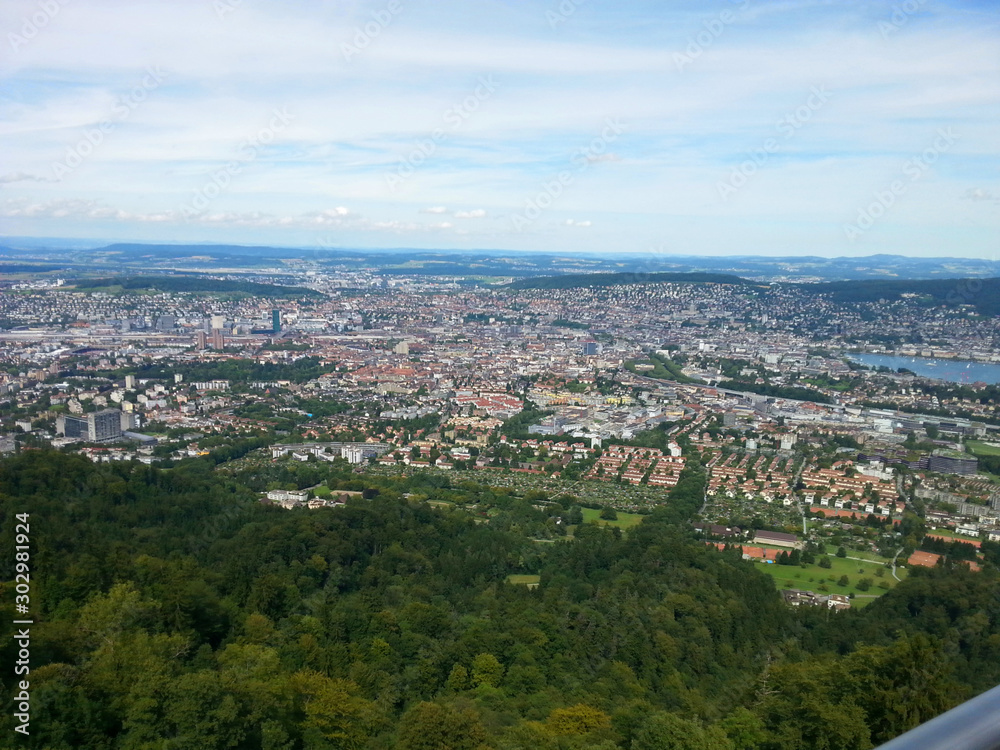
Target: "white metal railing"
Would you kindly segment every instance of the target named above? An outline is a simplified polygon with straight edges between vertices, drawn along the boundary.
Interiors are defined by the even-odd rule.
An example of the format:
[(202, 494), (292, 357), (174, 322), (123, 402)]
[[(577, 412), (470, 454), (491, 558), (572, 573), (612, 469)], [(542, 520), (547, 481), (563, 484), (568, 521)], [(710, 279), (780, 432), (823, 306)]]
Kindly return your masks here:
[(877, 750), (1000, 750), (1000, 685), (974, 698), (880, 746)]

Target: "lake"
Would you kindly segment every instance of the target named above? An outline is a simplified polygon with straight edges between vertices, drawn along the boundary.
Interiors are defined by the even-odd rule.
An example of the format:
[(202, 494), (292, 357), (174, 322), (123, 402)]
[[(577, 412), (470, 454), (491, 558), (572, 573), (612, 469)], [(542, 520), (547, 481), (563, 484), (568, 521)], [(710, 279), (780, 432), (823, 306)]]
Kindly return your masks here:
[(959, 383), (983, 382), (993, 384), (1000, 383), (1000, 365), (959, 360), (921, 358), (867, 354), (850, 354), (847, 358), (873, 368), (884, 366), (894, 371), (905, 368), (921, 376)]

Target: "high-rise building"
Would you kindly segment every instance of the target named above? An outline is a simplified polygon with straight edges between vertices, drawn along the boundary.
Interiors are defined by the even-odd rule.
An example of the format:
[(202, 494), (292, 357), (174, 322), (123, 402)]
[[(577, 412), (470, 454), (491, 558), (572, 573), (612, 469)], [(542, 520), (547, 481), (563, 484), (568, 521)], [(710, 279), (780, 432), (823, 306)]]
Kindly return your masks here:
[(118, 439), (122, 436), (122, 412), (116, 409), (106, 409), (101, 411), (88, 414), (82, 417), (76, 417), (68, 415), (61, 415), (57, 418), (56, 431), (66, 437), (75, 437), (91, 442), (106, 442)]
[(207, 335), (205, 331), (201, 330), (196, 332), (196, 349), (203, 350), (207, 348)]
[(975, 475), (978, 468), (978, 458), (972, 455), (955, 451), (941, 450), (935, 450), (929, 455), (928, 470), (941, 473), (965, 475)]
[(88, 431), (88, 441), (93, 442), (104, 442), (121, 438), (121, 411), (114, 409), (106, 409), (101, 411), (93, 413), (87, 415)]
[(341, 448), (341, 456), (346, 459), (349, 464), (361, 464), (367, 459), (378, 454), (376, 449), (368, 446), (360, 445), (348, 445)]
[(56, 420), (56, 432), (68, 438), (86, 438), (86, 419), (63, 414), (60, 414)]
[(272, 329), (274, 333), (279, 333), (281, 330), (281, 313), (279, 309), (272, 309)]
[(224, 349), (225, 341), (222, 329), (218, 328), (213, 328), (211, 335), (211, 345), (213, 349), (220, 350)]

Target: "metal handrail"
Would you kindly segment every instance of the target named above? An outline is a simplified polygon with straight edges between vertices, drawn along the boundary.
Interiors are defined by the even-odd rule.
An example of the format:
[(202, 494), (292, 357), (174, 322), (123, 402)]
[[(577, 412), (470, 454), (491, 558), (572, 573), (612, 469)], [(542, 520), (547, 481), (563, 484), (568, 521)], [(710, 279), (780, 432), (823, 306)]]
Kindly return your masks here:
[(880, 746), (876, 750), (1000, 750), (1000, 685), (966, 702)]

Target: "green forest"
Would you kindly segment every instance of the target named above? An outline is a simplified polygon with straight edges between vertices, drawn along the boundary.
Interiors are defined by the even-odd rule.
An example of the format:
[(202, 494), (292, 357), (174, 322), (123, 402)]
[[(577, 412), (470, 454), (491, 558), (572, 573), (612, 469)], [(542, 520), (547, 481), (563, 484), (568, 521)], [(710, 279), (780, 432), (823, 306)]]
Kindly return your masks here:
[[(673, 360), (655, 353), (651, 353), (646, 363), (654, 365), (654, 369), (644, 374), (649, 377), (683, 383), (701, 383), (704, 382), (690, 377), (683, 373), (681, 364)], [(639, 374), (634, 365), (643, 363), (635, 361), (627, 361), (624, 365), (625, 369), (634, 374)]]
[(231, 380), (234, 388), (245, 388), (249, 382), (287, 380), (297, 383), (302, 383), (318, 377), (329, 370), (329, 365), (325, 366), (320, 358), (315, 356), (306, 356), (287, 363), (256, 362), (251, 360), (235, 358), (210, 362), (160, 363), (152, 363), (120, 369), (114, 373), (118, 378), (128, 374), (133, 374), (140, 378), (172, 379), (175, 374), (180, 373), (190, 382), (217, 380)]
[[(536, 528), (559, 526), (575, 500), (497, 489), (428, 472), (402, 477), (360, 475), (341, 464), (189, 460), (165, 470), (136, 463), (94, 464), (79, 456), (30, 449), (0, 462), (0, 524), (7, 551), (13, 549), (18, 514), (31, 514), (31, 732), (17, 746), (52, 750), (178, 748), (474, 750), (758, 750), (870, 748), (1000, 682), (1000, 595), (994, 552), (978, 574), (959, 564), (919, 570), (866, 608), (841, 613), (785, 606), (771, 580), (731, 550), (716, 550), (695, 539), (688, 520), (700, 505), (705, 476), (695, 460), (661, 506), (630, 530), (585, 523), (557, 541), (535, 542)], [(361, 491), (340, 508), (282, 510), (257, 501), (269, 488), (308, 488), (321, 482), (333, 490)], [(14, 664), (14, 555), (2, 556), (2, 664)], [(11, 668), (0, 674), (8, 710), (16, 690)], [(511, 574), (539, 575), (537, 589), (506, 582)], [(0, 732), (14, 737), (12, 711), (3, 711)]]
[(662, 283), (680, 283), (749, 285), (751, 282), (738, 276), (729, 274), (705, 272), (619, 272), (609, 273), (569, 274), (561, 276), (551, 276), (530, 278), (515, 281), (507, 287), (511, 289), (565, 289), (585, 287), (599, 288), (633, 284)]
[(717, 383), (718, 387), (743, 392), (750, 392), (777, 398), (798, 400), (826, 404), (832, 403), (833, 399), (820, 391), (800, 386), (789, 386), (766, 383), (756, 383), (750, 380), (724, 380)]
[(274, 298), (297, 297), (323, 297), (321, 293), (304, 287), (286, 286), (245, 281), (218, 279), (208, 277), (186, 276), (135, 276), (79, 279), (74, 282), (75, 288), (81, 291), (116, 289), (127, 291), (152, 290), (171, 292), (198, 293), (235, 293)]

